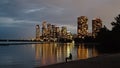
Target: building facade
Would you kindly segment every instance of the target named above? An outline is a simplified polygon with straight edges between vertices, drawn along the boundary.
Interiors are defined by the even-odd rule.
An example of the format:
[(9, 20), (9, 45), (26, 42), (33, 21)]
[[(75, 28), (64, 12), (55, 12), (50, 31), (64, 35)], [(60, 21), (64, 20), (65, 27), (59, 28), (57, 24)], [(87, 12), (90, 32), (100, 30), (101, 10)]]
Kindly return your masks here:
[(38, 25), (36, 25), (36, 39), (34, 40), (38, 40), (36, 41), (40, 40), (40, 26)]
[(102, 20), (99, 18), (94, 18), (92, 21), (92, 34), (94, 38), (96, 37), (98, 32), (99, 32), (102, 27)]
[(48, 39), (49, 42), (51, 38), (51, 34), (52, 26), (51, 24), (47, 24), (47, 36), (46, 36)]
[(45, 38), (47, 35), (47, 28), (45, 27), (47, 27), (46, 23), (48, 22), (44, 21), (43, 20), (42, 27), (42, 38)]
[(63, 26), (61, 28), (61, 37), (65, 38), (67, 34), (67, 27)]
[(78, 22), (77, 30), (77, 34), (79, 38), (83, 38), (88, 35), (88, 18), (85, 16), (80, 16), (82, 17), (78, 17), (78, 21), (77, 24)]

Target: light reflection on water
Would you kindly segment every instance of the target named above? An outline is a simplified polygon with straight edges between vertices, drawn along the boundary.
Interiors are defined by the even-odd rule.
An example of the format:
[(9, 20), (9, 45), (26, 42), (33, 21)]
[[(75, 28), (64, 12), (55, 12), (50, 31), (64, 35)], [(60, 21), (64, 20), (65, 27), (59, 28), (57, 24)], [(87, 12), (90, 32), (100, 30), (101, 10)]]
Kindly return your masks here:
[(53, 43), (49, 44), (47, 43), (45, 44), (36, 44), (35, 47), (35, 54), (36, 58), (35, 56), (37, 62), (36, 63), (37, 66), (44, 65), (52, 64), (56, 63), (65, 62), (65, 58), (70, 55), (69, 54), (70, 52), (71, 54), (72, 52), (73, 60), (84, 59), (91, 58), (89, 57), (94, 57), (98, 55), (97, 51), (94, 46), (92, 47), (86, 47), (84, 44), (80, 44), (76, 46), (75, 47), (73, 43), (69, 43), (61, 44)]
[(87, 59), (88, 58), (97, 56), (98, 54), (97, 49), (96, 51), (95, 46), (90, 46), (92, 47), (85, 46), (85, 44), (83, 43), (76, 46), (72, 43), (45, 43), (43, 44), (37, 44), (21, 45), (16, 45), (4, 46), (0, 46), (0, 68), (2, 67), (5, 68), (11, 68), (12, 65), (12, 68), (14, 68), (22, 66), (22, 68), (27, 68), (25, 67), (33, 68), (33, 67), (46, 65), (58, 63), (63, 62), (65, 62), (65, 58), (70, 55), (68, 54), (72, 52), (73, 60), (83, 59)]

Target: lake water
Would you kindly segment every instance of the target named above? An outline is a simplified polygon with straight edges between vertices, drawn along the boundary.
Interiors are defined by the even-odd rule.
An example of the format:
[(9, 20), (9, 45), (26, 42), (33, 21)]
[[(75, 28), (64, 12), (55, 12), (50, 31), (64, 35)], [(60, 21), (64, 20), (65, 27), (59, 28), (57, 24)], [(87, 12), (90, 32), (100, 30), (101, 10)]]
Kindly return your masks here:
[(94, 45), (95, 44), (88, 45), (90, 44), (85, 44), (87, 45), (86, 47), (84, 43), (76, 45), (73, 43), (44, 43), (42, 44), (32, 44), (16, 45), (10, 45), (0, 46), (0, 68), (32, 68), (40, 66), (48, 65), (53, 64), (64, 62), (65, 62), (65, 58), (70, 55), (68, 54), (72, 52), (73, 60), (85, 59), (93, 57), (100, 55), (99, 54)]

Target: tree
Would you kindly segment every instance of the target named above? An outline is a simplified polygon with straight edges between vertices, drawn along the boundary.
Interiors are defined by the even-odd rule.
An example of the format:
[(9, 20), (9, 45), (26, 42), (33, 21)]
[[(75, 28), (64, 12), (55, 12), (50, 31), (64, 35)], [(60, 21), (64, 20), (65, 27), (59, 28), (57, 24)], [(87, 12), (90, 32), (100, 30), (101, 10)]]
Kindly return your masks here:
[(100, 43), (107, 42), (108, 37), (109, 39), (110, 33), (110, 32), (106, 26), (104, 24), (104, 27), (100, 29), (100, 31), (98, 33), (97, 38), (96, 36), (97, 41), (102, 42)]
[(112, 31), (115, 32), (120, 32), (120, 13), (118, 16), (114, 18), (116, 21), (111, 23), (112, 27), (113, 25)]
[(115, 18), (115, 22), (112, 22), (111, 25), (113, 26), (112, 31), (110, 31), (104, 26), (100, 31), (98, 34), (97, 39), (100, 43), (102, 45), (98, 46), (98, 50), (102, 52), (120, 52), (120, 14), (116, 17)]

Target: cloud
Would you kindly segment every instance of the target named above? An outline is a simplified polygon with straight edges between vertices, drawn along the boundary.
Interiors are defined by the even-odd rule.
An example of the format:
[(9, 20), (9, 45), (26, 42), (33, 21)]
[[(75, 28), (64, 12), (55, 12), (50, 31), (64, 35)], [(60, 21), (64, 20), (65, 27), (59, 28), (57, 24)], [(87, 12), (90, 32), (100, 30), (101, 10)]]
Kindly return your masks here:
[(5, 23), (10, 24), (11, 23), (15, 23), (14, 19), (6, 17), (0, 17), (0, 23)]
[[(77, 21), (77, 17), (83, 15), (88, 17), (89, 21), (88, 22), (90, 31), (92, 27), (92, 19), (95, 17), (100, 17), (105, 25), (109, 28), (111, 28), (111, 26), (110, 24), (119, 13), (120, 11), (119, 7), (120, 5), (120, 0), (1, 0), (0, 5), (0, 26), (4, 25), (13, 26), (20, 26), (21, 28), (27, 26), (32, 27), (30, 26), (34, 27), (35, 24), (41, 24), (42, 21), (45, 20), (48, 22), (52, 23), (51, 24), (61, 25), (65, 25), (69, 28), (67, 29), (74, 31), (76, 34)], [(69, 25), (73, 25), (74, 26), (69, 26)], [(29, 29), (34, 29), (32, 28), (31, 28)]]
[[(36, 21), (26, 20), (20, 20), (12, 18), (6, 17), (0, 17), (0, 27), (5, 27), (3, 28), (10, 27), (14, 27), (25, 28), (34, 29), (35, 25), (37, 24), (41, 24), (41, 22), (40, 21)], [(9, 30), (9, 29), (8, 28), (8, 30)]]
[(0, 17), (0, 23), (2, 23), (6, 24), (4, 23), (9, 24), (22, 23), (40, 23), (38, 21), (34, 21), (26, 20), (20, 20), (12, 18), (6, 17)]
[(24, 12), (26, 13), (30, 13), (35, 12), (42, 11), (46, 8), (43, 7), (43, 8), (31, 9), (30, 9)]

